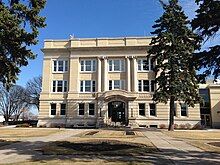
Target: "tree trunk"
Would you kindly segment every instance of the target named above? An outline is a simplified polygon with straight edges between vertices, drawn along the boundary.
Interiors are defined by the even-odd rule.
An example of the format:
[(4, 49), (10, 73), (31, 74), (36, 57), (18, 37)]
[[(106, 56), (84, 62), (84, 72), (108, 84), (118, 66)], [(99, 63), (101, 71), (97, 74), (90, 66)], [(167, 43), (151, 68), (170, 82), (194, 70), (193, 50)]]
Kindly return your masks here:
[(7, 127), (8, 123), (8, 119), (9, 121), (8, 115), (4, 115), (4, 120), (5, 118), (4, 125), (6, 125)]
[(170, 113), (169, 118), (170, 116), (169, 121), (169, 126), (168, 131), (174, 131), (174, 115), (175, 101), (175, 97), (173, 96), (171, 96), (170, 101)]

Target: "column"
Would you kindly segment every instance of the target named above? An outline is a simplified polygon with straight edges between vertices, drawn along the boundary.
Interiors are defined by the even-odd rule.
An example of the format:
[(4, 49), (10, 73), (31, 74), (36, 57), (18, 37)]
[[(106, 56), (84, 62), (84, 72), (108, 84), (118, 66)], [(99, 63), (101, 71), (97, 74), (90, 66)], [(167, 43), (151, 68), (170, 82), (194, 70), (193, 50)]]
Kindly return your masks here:
[(135, 92), (139, 91), (136, 89), (138, 89), (138, 85), (137, 81), (138, 83), (137, 76), (137, 62), (136, 57), (133, 57), (133, 76), (132, 74), (133, 78), (132, 81), (133, 79), (133, 91)]
[(126, 82), (127, 86), (127, 91), (130, 92), (131, 90), (131, 80), (130, 76), (131, 78), (130, 71), (130, 61), (129, 57), (126, 57), (126, 62), (127, 60), (126, 64), (127, 68), (126, 72), (127, 71), (126, 73), (127, 77), (127, 84)]
[(107, 58), (106, 57), (102, 58), (104, 59), (103, 62), (104, 65), (102, 66), (104, 67), (103, 70), (104, 71), (103, 74), (103, 83), (102, 81), (103, 87), (103, 91), (107, 91), (108, 89), (108, 67)]
[(98, 56), (97, 60), (97, 64), (98, 68), (97, 73), (97, 91), (100, 92), (101, 92), (101, 83), (102, 85), (101, 78), (101, 60)]

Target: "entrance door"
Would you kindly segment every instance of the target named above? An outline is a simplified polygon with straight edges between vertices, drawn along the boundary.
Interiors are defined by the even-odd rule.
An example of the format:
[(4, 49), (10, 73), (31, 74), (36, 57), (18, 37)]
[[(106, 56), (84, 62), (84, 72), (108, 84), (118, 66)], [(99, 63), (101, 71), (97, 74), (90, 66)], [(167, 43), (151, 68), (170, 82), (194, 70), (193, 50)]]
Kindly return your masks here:
[(210, 127), (211, 125), (211, 119), (209, 114), (202, 114), (201, 117), (201, 124), (205, 126)]
[(125, 103), (124, 103), (120, 101), (115, 101), (108, 103), (108, 118), (111, 118), (111, 121), (114, 122), (123, 122), (121, 123), (125, 124)]

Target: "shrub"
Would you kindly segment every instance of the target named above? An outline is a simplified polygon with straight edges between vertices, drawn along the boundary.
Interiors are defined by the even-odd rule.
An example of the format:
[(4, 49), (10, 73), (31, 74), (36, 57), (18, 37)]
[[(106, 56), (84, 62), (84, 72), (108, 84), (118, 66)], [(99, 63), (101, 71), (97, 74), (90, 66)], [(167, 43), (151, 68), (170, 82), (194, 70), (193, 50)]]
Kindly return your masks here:
[(178, 124), (174, 124), (174, 129), (177, 129), (178, 128)]
[(166, 125), (164, 124), (160, 124), (159, 127), (161, 129), (165, 129), (166, 127)]
[(191, 125), (192, 124), (188, 123), (185, 125), (187, 129), (191, 129)]
[(186, 127), (186, 125), (185, 124), (181, 124), (178, 126), (182, 129), (185, 129)]
[(27, 123), (22, 123), (24, 124), (17, 124), (16, 127), (29, 127), (31, 126)]

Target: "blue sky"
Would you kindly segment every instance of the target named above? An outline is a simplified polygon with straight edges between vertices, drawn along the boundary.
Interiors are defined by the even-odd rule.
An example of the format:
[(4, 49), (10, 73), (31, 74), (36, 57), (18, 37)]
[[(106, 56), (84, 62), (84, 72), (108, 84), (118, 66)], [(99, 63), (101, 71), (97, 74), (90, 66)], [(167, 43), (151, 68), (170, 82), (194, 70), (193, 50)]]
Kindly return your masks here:
[[(143, 36), (145, 35), (150, 36), (150, 32), (153, 31), (152, 26), (155, 20), (160, 17), (163, 11), (159, 2), (159, 0), (48, 0), (45, 9), (41, 13), (41, 15), (46, 17), (47, 27), (40, 30), (39, 38), (39, 43), (35, 46), (31, 46), (32, 51), (37, 54), (37, 59), (29, 61), (29, 65), (25, 67), (22, 67), (17, 84), (24, 86), (29, 79), (42, 74), (42, 68), (43, 54), (40, 49), (43, 48), (43, 43), (44, 39), (68, 39), (72, 35), (78, 38), (105, 37), (118, 37), (139, 36)], [(179, 0), (182, 6), (189, 18), (193, 18), (196, 7), (193, 0)]]

